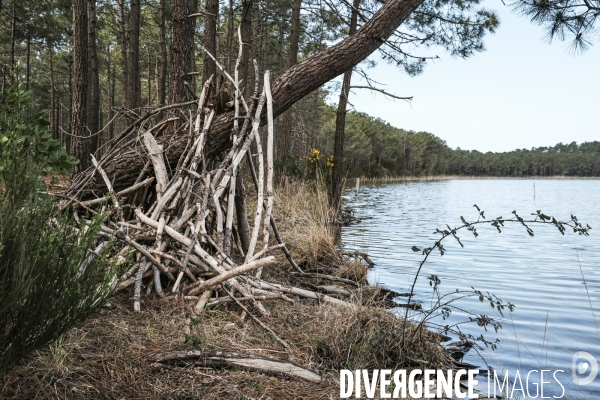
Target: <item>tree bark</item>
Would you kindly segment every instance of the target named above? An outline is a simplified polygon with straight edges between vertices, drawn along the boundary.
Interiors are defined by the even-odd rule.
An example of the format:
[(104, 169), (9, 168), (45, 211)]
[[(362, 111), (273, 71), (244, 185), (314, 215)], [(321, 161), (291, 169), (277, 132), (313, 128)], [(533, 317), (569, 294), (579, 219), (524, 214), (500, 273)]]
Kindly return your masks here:
[(165, 16), (166, 8), (166, 0), (160, 0), (159, 11), (159, 55), (160, 53), (159, 62), (158, 86), (157, 90), (158, 94), (158, 105), (165, 105), (166, 97), (166, 86), (167, 64), (166, 30), (166, 20)]
[(31, 39), (29, 35), (27, 36), (26, 55), (26, 91), (30, 90), (29, 89), (30, 79), (30, 72), (31, 72), (30, 68), (30, 64), (31, 44)]
[(11, 32), (11, 39), (10, 62), (9, 60), (10, 68), (10, 79), (11, 85), (15, 85), (15, 45), (16, 39), (15, 35), (16, 27), (16, 0), (13, 0), (12, 9)]
[(100, 129), (99, 123), (100, 113), (100, 96), (99, 77), (97, 53), (96, 32), (96, 0), (87, 0), (87, 6), (88, 28), (87, 33), (88, 47), (88, 83), (87, 106), (87, 127), (92, 135), (89, 145), (89, 152), (94, 154), (98, 147), (99, 138), (96, 134)]
[(53, 139), (60, 139), (59, 131), (57, 128), (57, 116), (56, 107), (54, 74), (53, 57), (53, 45), (51, 40), (47, 39), (46, 41), (48, 49), (49, 70), (50, 90), (50, 129), (53, 133)]
[[(389, 0), (355, 34), (285, 71), (271, 86), (275, 117), (286, 111), (290, 106), (335, 77), (347, 71), (365, 59), (380, 46), (410, 15), (424, 0)], [(144, 160), (139, 157), (140, 148), (135, 147), (121, 149), (121, 154), (103, 165), (106, 172), (115, 182), (115, 190), (120, 190), (132, 185), (143, 166)], [(220, 115), (213, 120), (207, 140), (206, 149), (209, 158), (231, 147), (230, 134), (233, 124), (233, 112), (227, 112)], [(165, 155), (171, 164), (176, 164), (187, 144), (187, 135), (175, 137), (158, 138), (159, 142), (168, 139), (169, 145), (165, 147)], [(97, 190), (98, 194), (105, 192), (104, 184), (96, 179), (88, 188)], [(73, 180), (74, 185), (86, 178), (83, 174)]]
[[(292, 22), (290, 42), (290, 50), (288, 64), (288, 68), (290, 68), (297, 64), (298, 53), (299, 49), (300, 25), (300, 13), (302, 0), (294, 0), (292, 11)], [(290, 108), (284, 115), (283, 131), (281, 133), (284, 142), (286, 145), (285, 151), (292, 152), (293, 143), (292, 142), (292, 111)]]
[(173, 5), (173, 32), (172, 55), (171, 82), (171, 103), (178, 103), (187, 101), (192, 99), (192, 95), (186, 87), (185, 82), (192, 82), (192, 75), (188, 74), (195, 71), (194, 51), (194, 41), (195, 19), (187, 17), (196, 12), (196, 0), (174, 0)]
[[(351, 82), (352, 68), (344, 73), (342, 89), (341, 89), (336, 116), (336, 124), (334, 140), (334, 147), (332, 181), (330, 199), (330, 205), (334, 212), (338, 213), (341, 205), (341, 195), (343, 183), (342, 173), (343, 165), (343, 155), (345, 131), (346, 111)], [(361, 0), (354, 0), (351, 15), (351, 19), (349, 29), (349, 36), (354, 35), (357, 29), (358, 9)]]
[(227, 43), (226, 54), (227, 59), (226, 60), (226, 70), (230, 73), (232, 73), (231, 63), (232, 53), (233, 31), (234, 29), (233, 18), (234, 20), (234, 0), (229, 0), (228, 15)]
[[(114, 115), (113, 106), (114, 108), (114, 67), (111, 62), (111, 49), (109, 45), (107, 52), (107, 83), (108, 81), (107, 93), (108, 107), (107, 118), (109, 122), (111, 121)], [(107, 135), (107, 140), (111, 140), (114, 136), (114, 125), (113, 123), (109, 123)]]
[(236, 189), (234, 198), (236, 209), (237, 229), (241, 244), (244, 254), (248, 251), (250, 240), (250, 231), (247, 212), (246, 199), (246, 189), (243, 180), (243, 174), (239, 174), (236, 178)]
[(71, 135), (70, 142), (70, 151), (71, 155), (78, 158), (80, 162), (75, 168), (76, 172), (82, 171), (92, 163), (89, 159), (89, 134), (86, 128), (86, 108), (88, 84), (87, 80), (88, 70), (88, 60), (87, 53), (88, 45), (87, 41), (88, 37), (87, 32), (88, 24), (86, 0), (73, 0), (72, 6), (73, 10), (73, 74), (70, 131)]
[(241, 90), (243, 87), (247, 88), (245, 94), (248, 95), (248, 91), (251, 87), (248, 82), (249, 70), (250, 46), (252, 26), (252, 18), (253, 0), (242, 0), (243, 5), (242, 10), (242, 17), (240, 29), (241, 37), (243, 45), (242, 48), (242, 54), (239, 69), (239, 79), (242, 83)]
[[(206, 0), (205, 15), (204, 40), (204, 46), (206, 50), (216, 58), (218, 56), (216, 52), (217, 48), (216, 38), (217, 32), (217, 16), (219, 12), (219, 0)], [(212, 94), (216, 93), (217, 80), (216, 78), (216, 65), (214, 60), (205, 53), (203, 56), (203, 67), (202, 82), (203, 84), (208, 80), (211, 75), (215, 75), (213, 82), (215, 83), (212, 87)]]
[(125, 105), (126, 108), (131, 109), (137, 109), (140, 105), (141, 91), (139, 66), (139, 47), (141, 4), (141, 0), (131, 0), (130, 3), (129, 26), (129, 46), (128, 65), (127, 63), (129, 84), (124, 90), (129, 92), (126, 98), (128, 101)]
[(121, 55), (122, 69), (123, 105), (129, 104), (128, 96), (129, 92), (128, 60), (127, 53), (127, 41), (125, 23), (125, 9), (124, 0), (118, 0), (119, 14), (119, 38)]

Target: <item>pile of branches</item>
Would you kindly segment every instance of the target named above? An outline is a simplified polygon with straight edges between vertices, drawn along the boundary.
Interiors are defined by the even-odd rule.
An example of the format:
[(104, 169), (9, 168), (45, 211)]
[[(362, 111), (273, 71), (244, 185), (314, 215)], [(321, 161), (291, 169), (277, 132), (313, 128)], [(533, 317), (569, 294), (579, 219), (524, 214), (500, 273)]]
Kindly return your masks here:
[[(99, 208), (108, 208), (109, 217), (102, 226), (100, 235), (115, 238), (122, 244), (113, 255), (120, 263), (133, 259), (133, 265), (120, 279), (119, 290), (134, 285), (133, 307), (136, 312), (141, 312), (142, 279), (153, 277), (148, 284), (148, 292), (153, 290), (159, 297), (171, 292), (190, 302), (195, 313), (201, 313), (206, 306), (228, 301), (237, 303), (247, 314), (263, 325), (243, 304), (251, 304), (259, 314), (269, 315), (259, 301), (269, 299), (280, 299), (291, 302), (290, 294), (348, 306), (343, 300), (308, 290), (267, 282), (261, 279), (263, 268), (275, 264), (274, 250), (282, 251), (298, 274), (303, 274), (285, 246), (273, 217), (273, 104), (268, 70), (264, 76), (263, 88), (259, 97), (259, 73), (255, 63), (255, 88), (247, 103), (240, 91), (237, 70), (233, 78), (217, 64), (235, 92), (229, 107), (235, 108), (230, 150), (218, 160), (206, 147), (207, 137), (216, 111), (215, 102), (210, 95), (213, 76), (206, 82), (198, 100), (169, 107), (169, 112), (148, 112), (150, 116), (163, 115), (152, 127), (148, 126), (149, 116), (141, 117), (116, 138), (117, 143), (98, 160), (92, 156), (94, 168), (81, 175), (63, 195), (63, 206), (75, 208), (75, 215), (84, 225), (87, 221), (76, 214), (83, 209), (90, 213), (97, 213)], [(136, 143), (142, 143), (146, 152), (137, 156), (149, 158), (133, 184), (118, 191), (102, 166), (119, 151)], [(245, 192), (236, 204), (236, 190), (246, 190), (239, 183), (243, 160), (247, 161), (256, 189), (256, 211), (251, 231), (246, 217)], [(187, 147), (174, 168), (168, 162), (165, 149), (158, 143), (168, 134), (187, 137)], [(100, 197), (91, 189), (101, 176), (109, 196)], [(266, 115), (266, 151), (263, 151), (259, 126)], [(278, 243), (269, 246), (271, 230)], [(236, 211), (238, 215), (236, 228), (233, 221)], [(251, 151), (256, 151), (256, 166)]]

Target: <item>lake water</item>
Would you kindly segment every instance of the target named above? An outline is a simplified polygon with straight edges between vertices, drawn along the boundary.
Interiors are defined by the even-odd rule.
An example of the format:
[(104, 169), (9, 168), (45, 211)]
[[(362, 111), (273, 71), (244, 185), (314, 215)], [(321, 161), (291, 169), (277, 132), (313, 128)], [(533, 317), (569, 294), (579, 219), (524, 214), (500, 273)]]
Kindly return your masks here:
[[(551, 375), (559, 369), (555, 376), (565, 389), (565, 399), (600, 399), (600, 373), (591, 384), (577, 386), (572, 377), (573, 355), (584, 350), (600, 361), (600, 217), (600, 180), (456, 180), (432, 182), (387, 184), (361, 187), (359, 196), (351, 188), (344, 193), (345, 205), (354, 209), (356, 216), (371, 218), (342, 229), (342, 244), (347, 249), (357, 249), (368, 253), (376, 265), (369, 274), (369, 281), (402, 292), (409, 292), (422, 255), (411, 250), (412, 246), (430, 247), (439, 236), (433, 233), (437, 229), (461, 226), (461, 215), (470, 222), (477, 219), (478, 212), (472, 205), (477, 204), (485, 213), (485, 218), (512, 217), (513, 210), (527, 220), (537, 209), (562, 221), (569, 221), (572, 213), (583, 223), (593, 227), (588, 237), (578, 235), (569, 230), (562, 236), (555, 227), (531, 223), (535, 236), (531, 238), (520, 224), (507, 224), (500, 235), (495, 228), (488, 226), (477, 227), (478, 237), (464, 229), (457, 233), (463, 243), (464, 249), (449, 237), (445, 242), (446, 253), (442, 258), (436, 250), (425, 265), (416, 287), (414, 301), (420, 302), (425, 310), (430, 309), (435, 297), (426, 277), (434, 273), (442, 280), (439, 289), (441, 294), (473, 287), (484, 292), (489, 291), (505, 301), (516, 305), (514, 312), (505, 311), (503, 316), (492, 310), (488, 302), (481, 303), (475, 298), (460, 300), (456, 305), (477, 314), (487, 314), (501, 323), (503, 328), (496, 334), (491, 327), (487, 332), (475, 324), (461, 324), (462, 331), (478, 337), (482, 332), (487, 340), (501, 339), (497, 350), (471, 351), (463, 359), (485, 370), (487, 363), (499, 373), (505, 371), (519, 390), (515, 377), (518, 370), (524, 387), (529, 370), (551, 370), (544, 378), (544, 397), (561, 396), (562, 390)], [(468, 320), (466, 313), (455, 310), (448, 321), (438, 318), (434, 321), (443, 325)], [(529, 374), (530, 397), (535, 398), (535, 384), (540, 382), (539, 372)], [(515, 390), (513, 398), (531, 398)], [(479, 389), (488, 382), (480, 378)], [(592, 365), (588, 369), (580, 378), (588, 376)]]

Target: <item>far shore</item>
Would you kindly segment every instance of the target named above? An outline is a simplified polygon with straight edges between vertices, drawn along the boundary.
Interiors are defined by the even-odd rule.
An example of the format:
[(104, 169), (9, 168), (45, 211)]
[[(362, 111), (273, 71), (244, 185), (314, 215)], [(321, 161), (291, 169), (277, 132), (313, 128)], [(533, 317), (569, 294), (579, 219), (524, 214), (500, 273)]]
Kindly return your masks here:
[[(381, 183), (404, 182), (426, 182), (433, 181), (456, 180), (600, 180), (600, 176), (589, 177), (571, 176), (558, 175), (550, 176), (476, 176), (454, 175), (433, 175), (431, 176), (389, 176), (369, 178), (370, 177), (360, 177), (360, 184)], [(349, 188), (353, 186), (350, 182), (355, 182), (357, 178), (347, 178), (347, 187)]]

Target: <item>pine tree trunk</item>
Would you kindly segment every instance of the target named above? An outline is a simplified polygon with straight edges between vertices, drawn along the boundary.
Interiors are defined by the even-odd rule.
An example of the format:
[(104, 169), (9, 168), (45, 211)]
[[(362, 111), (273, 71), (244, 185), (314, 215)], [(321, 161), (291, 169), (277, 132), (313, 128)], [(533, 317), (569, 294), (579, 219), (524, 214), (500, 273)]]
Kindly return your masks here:
[[(213, 57), (217, 58), (217, 44), (216, 42), (217, 16), (219, 12), (219, 0), (206, 0), (205, 15), (204, 40), (204, 47)], [(216, 93), (216, 65), (210, 56), (205, 53), (203, 56), (203, 66), (202, 83), (206, 82), (211, 75), (215, 75), (212, 94)]]
[(226, 69), (230, 74), (232, 71), (231, 59), (232, 57), (232, 47), (234, 24), (233, 25), (234, 13), (234, 0), (229, 0), (228, 15), (227, 43), (226, 54)]
[(174, 0), (173, 5), (173, 32), (172, 55), (171, 82), (171, 103), (178, 103), (187, 101), (192, 99), (192, 95), (186, 87), (185, 82), (192, 82), (192, 75), (188, 74), (194, 72), (195, 68), (194, 55), (194, 38), (195, 22), (194, 18), (187, 17), (196, 12), (196, 2), (193, 0)]
[(131, 0), (130, 3), (129, 26), (129, 39), (128, 46), (129, 44), (128, 65), (127, 63), (128, 73), (129, 85), (123, 89), (129, 92), (127, 96), (128, 101), (125, 106), (127, 108), (131, 110), (136, 109), (140, 106), (141, 91), (140, 78), (140, 64), (139, 59), (140, 43), (140, 24), (141, 4), (141, 0)]
[(9, 60), (10, 68), (10, 80), (12, 86), (17, 82), (14, 81), (15, 77), (15, 44), (16, 40), (15, 36), (16, 26), (16, 0), (13, 0), (12, 9), (11, 35), (11, 39), (10, 62)]
[[(341, 203), (341, 195), (343, 183), (342, 173), (343, 165), (343, 156), (345, 129), (346, 112), (352, 73), (352, 68), (344, 73), (343, 83), (340, 95), (336, 116), (336, 124), (334, 142), (334, 151), (333, 160), (334, 164), (332, 174), (332, 182), (330, 200), (330, 204), (332, 208), (336, 213), (339, 211)], [(357, 29), (357, 11), (360, 4), (360, 0), (354, 0), (349, 31), (349, 36), (354, 35)]]
[(50, 93), (50, 129), (53, 133), (53, 139), (60, 139), (57, 121), (56, 103), (55, 94), (54, 69), (53, 62), (53, 45), (51, 40), (47, 38), (47, 40), (49, 67)]
[(30, 72), (31, 72), (30, 68), (30, 64), (31, 44), (31, 40), (29, 36), (27, 37), (26, 58), (26, 88), (27, 92), (29, 90), (30, 76)]
[(242, 83), (241, 88), (246, 87), (245, 95), (249, 95), (250, 86), (248, 80), (249, 72), (249, 60), (251, 52), (250, 46), (252, 27), (252, 18), (253, 0), (242, 0), (243, 5), (242, 10), (242, 17), (240, 29), (241, 37), (243, 43), (242, 52), (239, 69), (239, 78)]
[[(297, 62), (299, 47), (300, 25), (300, 13), (302, 0), (294, 0), (292, 11), (292, 21), (290, 43), (290, 49), (288, 63), (288, 68), (293, 67)], [(293, 152), (292, 133), (292, 110), (291, 108), (284, 114), (283, 129), (281, 134), (284, 138), (284, 142), (289, 144), (288, 152)]]
[(96, 10), (95, 0), (87, 0), (87, 6), (88, 28), (87, 33), (88, 47), (88, 85), (87, 108), (87, 126), (92, 135), (89, 145), (89, 151), (94, 154), (99, 146), (99, 138), (96, 134), (100, 129), (99, 116), (100, 118), (100, 97), (99, 76), (97, 55), (96, 32)]
[[(111, 51), (110, 46), (107, 51), (107, 80), (108, 84), (107, 89), (107, 97), (108, 103), (107, 118), (109, 122), (112, 121), (114, 114), (113, 108), (114, 106), (114, 68), (111, 63)], [(107, 141), (111, 140), (114, 135), (114, 125), (113, 123), (109, 123), (107, 135)]]
[(119, 39), (121, 55), (122, 75), (122, 81), (123, 105), (126, 106), (129, 102), (128, 96), (130, 91), (126, 89), (129, 88), (128, 64), (127, 49), (127, 40), (125, 24), (125, 9), (124, 0), (118, 0), (119, 14)]
[(159, 63), (158, 86), (157, 90), (158, 94), (158, 105), (165, 105), (166, 99), (166, 86), (167, 64), (166, 28), (166, 20), (165, 16), (166, 8), (166, 0), (160, 0), (159, 11)]
[(73, 20), (73, 68), (70, 131), (71, 135), (70, 142), (70, 151), (71, 155), (78, 158), (80, 162), (75, 168), (76, 172), (82, 171), (90, 165), (89, 147), (89, 136), (86, 126), (86, 108), (88, 84), (87, 80), (88, 70), (88, 60), (87, 53), (88, 45), (87, 41), (88, 37), (87, 33), (88, 25), (86, 0), (73, 0), (72, 4)]

